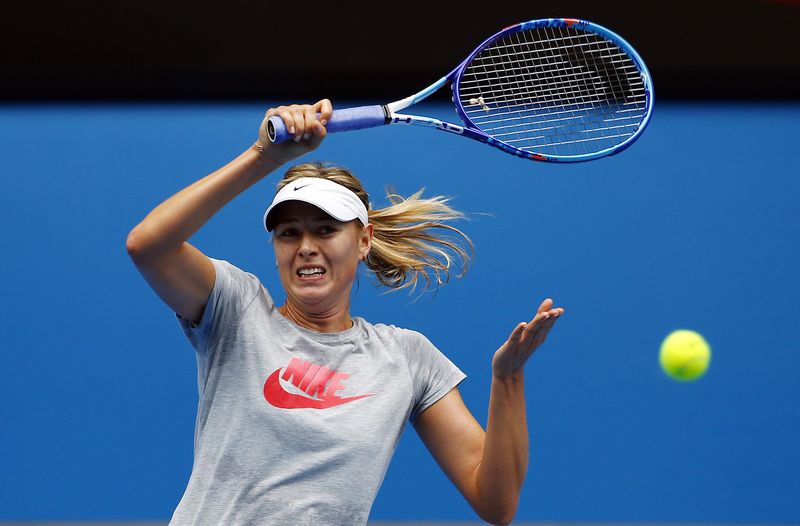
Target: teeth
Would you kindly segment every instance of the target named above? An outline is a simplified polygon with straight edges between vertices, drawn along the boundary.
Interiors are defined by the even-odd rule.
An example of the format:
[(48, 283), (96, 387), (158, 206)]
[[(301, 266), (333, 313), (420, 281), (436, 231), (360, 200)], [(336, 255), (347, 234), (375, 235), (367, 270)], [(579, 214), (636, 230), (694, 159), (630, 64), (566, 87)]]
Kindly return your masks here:
[(305, 269), (300, 269), (298, 272), (299, 275), (306, 275), (323, 274), (324, 272), (325, 271), (321, 268), (309, 268)]

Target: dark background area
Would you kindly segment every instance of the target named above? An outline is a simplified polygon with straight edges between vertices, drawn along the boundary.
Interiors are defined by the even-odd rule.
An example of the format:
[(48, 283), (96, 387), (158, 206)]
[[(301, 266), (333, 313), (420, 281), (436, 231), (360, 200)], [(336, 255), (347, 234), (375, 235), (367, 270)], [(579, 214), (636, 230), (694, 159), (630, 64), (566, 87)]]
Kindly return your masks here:
[(594, 21), (620, 34), (640, 52), (652, 73), (658, 98), (664, 99), (790, 99), (800, 97), (800, 46), (791, 38), (800, 20), (800, 1), (789, 0), (724, 2), (614, 2), (579, 1), (549, 2), (515, 1), (502, 3), (456, 2), (285, 2), (230, 0), (223, 2), (114, 2), (45, 0), (38, 2), (4, 2), (0, 10), (0, 99), (9, 101), (166, 100), (238, 100), (344, 98), (391, 99), (404, 97), (446, 74), (485, 38), (506, 26), (534, 18), (571, 17)]

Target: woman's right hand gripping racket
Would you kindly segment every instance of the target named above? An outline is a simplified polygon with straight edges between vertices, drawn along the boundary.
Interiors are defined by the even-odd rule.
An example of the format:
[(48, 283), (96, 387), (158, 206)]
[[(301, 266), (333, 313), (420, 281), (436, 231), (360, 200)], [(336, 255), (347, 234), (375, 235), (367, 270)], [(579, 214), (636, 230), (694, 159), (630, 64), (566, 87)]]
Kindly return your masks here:
[[(633, 48), (615, 33), (590, 22), (573, 19), (546, 19), (526, 22), (506, 28), (486, 40), (449, 74), (413, 96), (385, 105), (367, 106), (335, 110), (327, 126), (327, 132), (348, 131), (399, 123), (431, 127), (473, 139), (527, 159), (556, 162), (573, 162), (590, 160), (620, 152), (638, 139), (649, 122), (653, 104), (653, 86), (645, 64)], [(464, 125), (459, 125), (428, 117), (396, 113), (423, 100), (449, 82), (451, 86), (455, 108)], [(267, 122), (267, 132), (271, 141), (278, 143), (291, 138), (279, 116), (273, 116)]]

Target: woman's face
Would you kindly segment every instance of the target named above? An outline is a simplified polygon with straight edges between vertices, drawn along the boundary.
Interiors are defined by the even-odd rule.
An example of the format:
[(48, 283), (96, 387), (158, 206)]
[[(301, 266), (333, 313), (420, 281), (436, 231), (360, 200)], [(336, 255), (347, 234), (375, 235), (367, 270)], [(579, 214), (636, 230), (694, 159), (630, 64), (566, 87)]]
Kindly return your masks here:
[(296, 306), (310, 313), (324, 313), (340, 305), (349, 306), (350, 291), (355, 278), (359, 260), (365, 257), (369, 251), (372, 234), (372, 225), (364, 227), (356, 220), (344, 223), (332, 218), (320, 209), (307, 203), (289, 200), (276, 208), (273, 235), (273, 243), (281, 281), (288, 298)]

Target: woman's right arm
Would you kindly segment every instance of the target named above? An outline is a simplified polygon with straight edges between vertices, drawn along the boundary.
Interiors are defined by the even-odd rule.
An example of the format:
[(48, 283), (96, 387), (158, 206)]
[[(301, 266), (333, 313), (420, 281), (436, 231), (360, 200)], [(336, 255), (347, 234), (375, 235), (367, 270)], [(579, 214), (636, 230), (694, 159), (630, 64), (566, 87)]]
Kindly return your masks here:
[(225, 205), (238, 195), (286, 162), (290, 161), (317, 148), (327, 133), (321, 121), (327, 123), (332, 112), (331, 102), (326, 99), (312, 105), (283, 106), (267, 111), (265, 121), (273, 115), (280, 115), (290, 131), (294, 128), (295, 140), (275, 146), (266, 138), (263, 123), (260, 128), (259, 139), (254, 145), (225, 166), (185, 188), (162, 203), (149, 213), (128, 235), (126, 248), (136, 267), (163, 301), (180, 316), (196, 323), (200, 321), (215, 280), (215, 271), (210, 259), (186, 241)]

